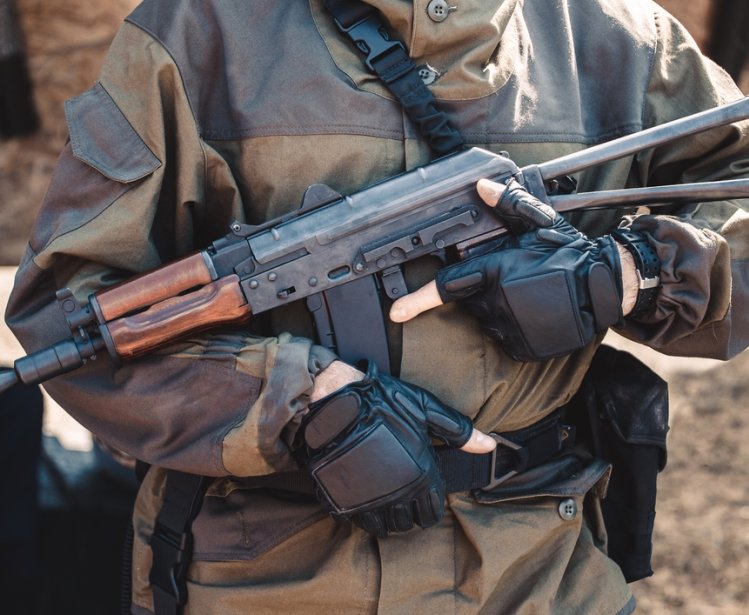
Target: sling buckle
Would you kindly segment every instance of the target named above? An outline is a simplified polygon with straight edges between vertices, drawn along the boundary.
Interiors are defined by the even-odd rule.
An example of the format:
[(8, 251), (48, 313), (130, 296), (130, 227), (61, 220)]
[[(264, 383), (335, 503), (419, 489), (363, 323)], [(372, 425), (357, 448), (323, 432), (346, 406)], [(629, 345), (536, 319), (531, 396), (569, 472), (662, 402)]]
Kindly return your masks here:
[(152, 568), (150, 574), (150, 581), (154, 587), (173, 597), (177, 605), (185, 604), (187, 595), (184, 578), (185, 567), (189, 564), (192, 553), (191, 536), (189, 532), (179, 534), (170, 530), (158, 522), (150, 539), (150, 546), (154, 554)]
[(401, 49), (405, 54), (405, 46), (399, 41), (390, 39), (389, 35), (382, 25), (381, 21), (374, 15), (369, 15), (347, 28), (336, 18), (335, 23), (340, 30), (348, 35), (360, 51), (366, 55), (364, 62), (369, 70), (375, 73), (379, 72), (374, 68), (373, 63), (385, 56), (394, 49)]

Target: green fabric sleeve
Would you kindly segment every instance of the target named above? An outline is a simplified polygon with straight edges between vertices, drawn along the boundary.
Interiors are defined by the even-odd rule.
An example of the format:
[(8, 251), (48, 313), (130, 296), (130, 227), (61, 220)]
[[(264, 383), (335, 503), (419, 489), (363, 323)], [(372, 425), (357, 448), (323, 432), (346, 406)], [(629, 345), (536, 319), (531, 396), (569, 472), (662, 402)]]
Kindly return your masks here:
[[(652, 214), (630, 218), (625, 224), (646, 234), (657, 251), (662, 263), (662, 287), (654, 309), (636, 319), (628, 319), (619, 333), (668, 354), (729, 359), (749, 345), (749, 276), (746, 271), (749, 254), (749, 208), (746, 199), (691, 205), (667, 210), (653, 209)], [(652, 75), (643, 116), (648, 127), (741, 98), (741, 92), (725, 72), (703, 55), (684, 28), (664, 11), (656, 10), (658, 39)], [(749, 124), (742, 122), (704, 132), (642, 153), (635, 160), (636, 182), (644, 185), (721, 180), (747, 176), (749, 172)]]

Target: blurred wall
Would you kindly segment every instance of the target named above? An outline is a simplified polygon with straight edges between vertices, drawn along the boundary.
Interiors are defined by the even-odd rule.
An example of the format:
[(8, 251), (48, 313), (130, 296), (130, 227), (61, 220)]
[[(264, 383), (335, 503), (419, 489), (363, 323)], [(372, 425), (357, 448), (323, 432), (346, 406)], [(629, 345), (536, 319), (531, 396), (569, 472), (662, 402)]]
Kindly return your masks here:
[(40, 120), (40, 129), (31, 136), (0, 141), (0, 265), (15, 265), (23, 253), (36, 211), (43, 198), (57, 157), (64, 145), (67, 136), (63, 107), (64, 101), (84, 91), (92, 85), (100, 69), (104, 54), (123, 18), (137, 4), (136, 0), (15, 0), (16, 7), (34, 90), (34, 98)]
[(709, 41), (714, 9), (717, 4), (716, 0), (656, 0), (659, 4), (676, 17), (685, 25), (702, 49), (706, 49)]

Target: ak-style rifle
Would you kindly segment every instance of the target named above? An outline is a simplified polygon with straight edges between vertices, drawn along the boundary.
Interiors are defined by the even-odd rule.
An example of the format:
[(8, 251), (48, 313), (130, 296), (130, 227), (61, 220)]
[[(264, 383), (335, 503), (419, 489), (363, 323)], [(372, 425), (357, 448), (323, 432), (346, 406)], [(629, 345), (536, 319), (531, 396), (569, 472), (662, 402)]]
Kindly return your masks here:
[(19, 381), (33, 385), (78, 368), (104, 348), (116, 362), (147, 354), (185, 335), (223, 325), (247, 322), (250, 317), (303, 298), (315, 321), (319, 342), (335, 350), (345, 361), (368, 357), (386, 370), (389, 363), (380, 291), (393, 300), (407, 293), (400, 265), (422, 256), (452, 250), (458, 258), (468, 258), (489, 248), (506, 232), (502, 223), (479, 199), (474, 186), (481, 177), (503, 182), (515, 177), (531, 194), (562, 212), (598, 207), (648, 205), (749, 197), (749, 179), (745, 179), (581, 193), (559, 194), (559, 180), (585, 169), (677, 139), (749, 117), (749, 98), (680, 119), (536, 165), (519, 168), (509, 157), (477, 148), (467, 149), (344, 197), (323, 184), (308, 187), (300, 210), (256, 227), (234, 222), (229, 233), (203, 250), (100, 291), (81, 306), (68, 288), (57, 292), (57, 301), (71, 329), (71, 337), (15, 361), (14, 368), (0, 371), (0, 391)]

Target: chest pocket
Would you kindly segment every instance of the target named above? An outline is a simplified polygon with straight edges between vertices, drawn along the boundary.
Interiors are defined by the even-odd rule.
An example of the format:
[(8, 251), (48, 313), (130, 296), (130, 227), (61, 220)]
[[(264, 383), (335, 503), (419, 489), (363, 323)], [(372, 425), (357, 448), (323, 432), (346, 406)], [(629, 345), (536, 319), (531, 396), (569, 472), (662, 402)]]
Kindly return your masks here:
[(77, 158), (111, 180), (122, 183), (130, 183), (146, 177), (161, 166), (161, 162), (150, 150), (100, 83), (79, 96), (65, 102), (65, 111), (73, 154)]

